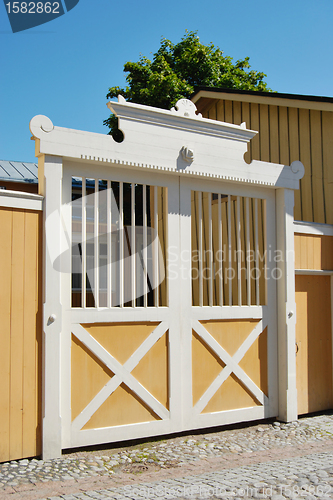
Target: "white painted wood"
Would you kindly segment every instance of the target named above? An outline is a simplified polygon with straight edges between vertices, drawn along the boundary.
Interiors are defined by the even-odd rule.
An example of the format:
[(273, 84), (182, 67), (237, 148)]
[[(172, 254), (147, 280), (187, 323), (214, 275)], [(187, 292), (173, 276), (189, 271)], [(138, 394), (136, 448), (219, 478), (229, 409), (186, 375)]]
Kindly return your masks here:
[(43, 201), (44, 197), (39, 195), (22, 192), (9, 190), (0, 190), (0, 207), (9, 208), (13, 208), (27, 210), (39, 211), (43, 210)]
[(124, 307), (124, 237), (125, 239), (124, 230), (124, 221), (123, 198), (123, 187), (124, 183), (119, 181), (119, 236), (120, 234), (119, 252), (120, 256), (119, 261), (119, 297), (120, 295), (119, 303), (120, 307)]
[(313, 223), (298, 221), (294, 221), (293, 225), (295, 233), (304, 234), (322, 235), (329, 236), (333, 236), (333, 225), (329, 224), (325, 224)]
[(87, 274), (86, 267), (87, 260), (86, 243), (87, 238), (86, 223), (87, 216), (86, 215), (86, 178), (82, 176), (82, 206), (81, 204), (82, 212), (82, 241), (81, 245), (82, 253), (82, 294), (81, 298), (82, 302), (82, 306), (85, 310), (86, 306), (86, 283), (87, 279), (86, 278)]
[[(179, 264), (180, 279), (172, 283), (174, 291), (177, 295), (179, 316), (180, 321), (174, 323), (174, 328), (180, 331), (180, 352), (176, 353), (176, 346), (174, 346), (174, 363), (179, 363), (180, 370), (179, 371), (180, 379), (174, 381), (175, 387), (180, 384), (180, 393), (179, 391), (181, 413), (180, 415), (182, 428), (192, 413), (192, 330), (191, 322), (192, 302), (192, 284), (190, 280), (192, 264), (190, 256), (192, 247), (191, 228), (191, 189), (187, 184), (185, 180), (180, 179), (180, 207), (179, 246), (180, 251)], [(211, 213), (209, 213), (209, 222), (211, 219)], [(200, 200), (203, 194), (199, 193)], [(209, 305), (207, 309), (212, 309)]]
[(191, 318), (198, 320), (203, 320), (232, 319), (260, 319), (263, 317), (266, 306), (223, 306), (222, 308), (218, 306), (211, 307), (207, 306), (205, 307), (192, 307), (191, 314)]
[[(86, 193), (85, 178), (106, 179), (110, 190), (112, 181), (120, 183), (120, 219), (118, 228), (122, 236), (121, 261), (124, 254), (123, 223), (123, 182), (132, 184), (132, 234), (135, 221), (133, 195), (135, 183), (144, 185), (144, 267), (145, 307), (111, 307), (112, 273), (111, 237), (113, 204), (111, 190), (107, 197), (108, 259), (108, 307), (86, 308), (86, 291), (85, 282), (87, 259), (84, 243), (83, 308), (70, 309), (68, 299), (70, 295), (69, 277), (56, 275), (52, 266), (53, 259), (47, 264), (46, 283), (49, 288), (45, 308), (45, 318), (55, 308), (57, 319), (50, 327), (59, 333), (45, 343), (49, 360), (45, 385), (51, 392), (45, 394), (47, 411), (45, 415), (45, 456), (57, 456), (59, 448), (100, 443), (186, 430), (277, 415), (277, 381), (279, 376), (280, 406), (290, 420), (293, 414), (296, 399), (293, 387), (293, 366), (291, 358), (292, 327), (287, 326), (286, 311), (295, 299), (287, 278), (295, 280), (291, 261), (282, 264), (283, 278), (279, 283), (279, 375), (277, 370), (276, 281), (271, 277), (276, 264), (267, 257), (267, 306), (252, 306), (248, 279), (247, 305), (232, 306), (232, 283), (229, 278), (229, 305), (225, 305), (220, 283), (220, 306), (213, 306), (212, 279), (209, 283), (208, 306), (203, 308), (203, 271), (201, 262), (199, 285), (199, 307), (193, 307), (191, 301), (191, 259), (184, 257), (191, 255), (191, 191), (195, 191), (198, 200), (199, 248), (202, 256), (203, 244), (202, 193), (217, 193), (219, 197), (219, 245), (222, 249), (221, 195), (228, 195), (228, 233), (229, 265), (231, 269), (232, 231), (238, 230), (235, 247), (240, 248), (239, 226), (240, 222), (239, 197), (246, 197), (246, 247), (249, 252), (249, 198), (266, 200), (266, 248), (276, 249), (275, 221), (278, 221), (278, 247), (286, 253), (294, 234), (289, 190), (277, 195), (278, 210), (275, 214), (275, 191), (277, 187), (297, 188), (304, 169), (299, 162), (286, 166), (254, 161), (248, 166), (243, 158), (248, 142), (255, 133), (242, 128), (196, 117), (194, 108), (190, 108), (189, 116), (184, 116), (186, 102), (176, 111), (165, 111), (122, 102), (112, 104), (118, 114), (125, 137), (124, 143), (115, 143), (111, 137), (55, 127), (46, 117), (36, 117), (30, 122), (38, 153), (55, 155), (46, 158), (45, 176), (48, 184), (48, 212), (60, 209), (68, 200), (68, 187), (64, 187), (65, 199), (61, 199), (62, 173), (61, 157), (65, 156), (64, 176), (83, 177), (83, 201)], [(205, 403), (203, 399), (196, 408), (192, 409), (192, 323), (206, 343), (226, 361), (226, 366), (205, 397), (212, 395), (230, 369), (264, 406), (209, 414), (199, 414)], [(157, 185), (168, 189), (167, 251), (167, 307), (147, 307), (147, 230), (146, 185), (154, 188), (154, 227), (157, 219)], [(70, 339), (72, 331), (116, 374), (72, 424), (69, 417)], [(99, 429), (82, 430), (84, 423), (122, 381), (163, 420)], [(128, 365), (119, 363), (80, 325), (87, 323), (139, 322), (156, 320), (160, 324), (138, 350)], [(148, 347), (165, 333), (167, 328), (168, 335), (169, 412), (131, 375), (131, 369)], [(199, 322), (203, 320), (226, 320), (256, 318), (260, 323), (233, 357), (228, 356)], [(238, 362), (266, 324), (268, 329), (268, 370), (269, 400), (239, 367)], [(82, 241), (87, 240), (86, 201), (82, 202)], [(192, 163), (183, 164), (180, 150), (193, 149)], [(237, 197), (235, 227), (231, 227), (231, 198)], [(209, 202), (209, 249), (212, 249), (211, 204)], [(60, 253), (64, 247), (60, 238), (54, 249)], [(121, 305), (124, 298), (123, 279), (121, 279)], [(238, 285), (240, 280), (239, 263), (237, 259)], [(63, 419), (63, 431), (59, 423), (60, 414)], [(123, 277), (124, 267), (122, 262), (120, 271)], [(55, 235), (62, 230), (55, 226)], [(255, 244), (258, 251), (258, 233)], [(58, 380), (61, 371), (62, 386)], [(157, 251), (153, 246), (154, 260)]]
[(333, 270), (322, 270), (304, 269), (295, 269), (295, 274), (298, 275), (331, 275), (333, 274)]
[(94, 196), (94, 290), (93, 290), (95, 302), (95, 306), (99, 308), (99, 207), (98, 202), (99, 204), (99, 179), (95, 179)]
[(203, 235), (203, 226), (202, 203), (202, 192), (198, 192), (197, 194), (198, 198), (198, 210), (199, 232), (199, 286), (199, 306), (203, 306), (203, 245), (202, 241)]
[(148, 303), (147, 298), (148, 300), (147, 293), (147, 186), (143, 184), (143, 287), (144, 303), (144, 307), (147, 307)]
[(288, 189), (278, 189), (276, 193), (277, 248), (283, 258), (277, 262), (277, 268), (281, 277), (277, 280), (278, 300), (278, 344), (279, 356), (278, 363), (279, 371), (278, 375), (279, 383), (279, 419), (288, 422), (297, 419), (296, 361), (295, 350), (296, 333), (295, 335), (296, 315), (295, 291), (294, 250), (294, 235), (293, 218), (294, 194), (292, 190)]
[(249, 214), (249, 198), (247, 197), (245, 198), (246, 206), (246, 256), (247, 288), (247, 303), (249, 307), (251, 304), (251, 274), (250, 259), (250, 235)]
[(238, 305), (241, 306), (242, 304), (242, 292), (241, 271), (241, 264), (242, 266), (241, 257), (242, 253), (241, 242), (241, 233), (240, 212), (240, 198), (241, 197), (237, 196), (237, 264), (238, 286)]
[[(61, 389), (60, 393), (61, 403), (61, 436), (62, 448), (64, 448), (66, 441), (70, 440), (71, 409), (71, 328), (70, 313), (72, 301), (72, 278), (70, 273), (62, 273), (61, 278), (62, 326), (60, 337), (61, 357), (60, 361), (61, 365), (60, 375), (61, 379)], [(72, 249), (73, 240), (72, 239), (72, 178), (67, 169), (63, 167), (62, 194), (62, 199), (63, 205), (61, 211), (61, 215), (68, 239), (68, 247)], [(62, 264), (65, 269), (70, 269), (72, 261), (72, 252), (64, 252), (61, 257)]]
[[(62, 204), (62, 185), (63, 167), (61, 158), (54, 158), (46, 156), (44, 163), (44, 174), (45, 186), (44, 225), (49, 217), (53, 216), (51, 225), (46, 227), (46, 233), (44, 237), (44, 278), (43, 295), (44, 299), (43, 312), (43, 402), (42, 437), (42, 454), (44, 459), (52, 458), (61, 456), (62, 441), (61, 428), (61, 335), (63, 326), (62, 321), (61, 288), (61, 274), (53, 268), (53, 260), (51, 252), (55, 255), (61, 255), (62, 237), (62, 229), (60, 213), (60, 208)], [(55, 320), (50, 322), (51, 315)]]
[(111, 197), (112, 193), (111, 188), (111, 183), (109, 179), (107, 182), (107, 304), (110, 309), (112, 306), (112, 264), (111, 266), (112, 260), (112, 220)]
[(222, 234), (223, 234), (222, 230), (221, 209), (221, 194), (218, 194), (218, 229), (219, 233), (218, 235), (219, 247), (218, 251), (219, 251), (220, 260), (219, 277), (219, 306), (223, 306), (224, 302), (223, 297), (223, 264), (222, 257), (223, 245)]
[(132, 183), (131, 186), (131, 256), (132, 254), (131, 263), (131, 294), (132, 306), (135, 307), (136, 305), (136, 247), (135, 242), (136, 234), (135, 205), (135, 183)]
[[(183, 286), (188, 290), (185, 293), (189, 294), (188, 287), (190, 287), (189, 280), (183, 280), (179, 281), (181, 262), (180, 252), (183, 238), (189, 235), (184, 227), (185, 234), (183, 235), (181, 229), (186, 218), (186, 212), (180, 221), (180, 179), (172, 179), (172, 183), (168, 186), (168, 193), (167, 239), (168, 243), (166, 259), (167, 263), (167, 294), (169, 318), (168, 369), (169, 399), (170, 423), (174, 428), (181, 429), (183, 426), (183, 420), (184, 390), (183, 386), (184, 382), (183, 376), (184, 370), (188, 369), (188, 360), (182, 357), (184, 346), (184, 335), (181, 328), (182, 314), (182, 296)], [(191, 300), (191, 295), (187, 295), (186, 300)], [(187, 244), (191, 245), (190, 237)], [(186, 204), (183, 209), (186, 210)]]
[(256, 286), (256, 304), (259, 305), (260, 303), (259, 282), (259, 254), (258, 233), (258, 201), (257, 197), (254, 201), (255, 209), (255, 217), (254, 221), (255, 231), (255, 254), (256, 274), (256, 278), (255, 282)]
[(158, 194), (158, 190), (157, 186), (154, 186), (154, 225), (155, 233), (156, 237), (154, 239), (153, 248), (153, 252), (154, 286), (154, 304), (156, 308), (159, 304), (159, 289), (158, 285), (159, 281), (159, 269), (160, 265), (159, 258), (158, 235), (158, 200), (157, 198)]
[(227, 277), (228, 281), (229, 297), (229, 306), (232, 306), (232, 281), (231, 277), (232, 263), (232, 248), (231, 227), (231, 197), (232, 196), (228, 195), (227, 207), (228, 223), (228, 270)]
[[(174, 112), (127, 102), (119, 96), (119, 102), (109, 102), (109, 108), (118, 116), (120, 128), (124, 133), (126, 139), (121, 143), (117, 143), (109, 136), (56, 127), (46, 116), (38, 115), (30, 121), (30, 129), (34, 138), (38, 139), (36, 154), (48, 154), (104, 163), (125, 164), (135, 169), (153, 169), (170, 172), (178, 176), (204, 176), (239, 183), (264, 185), (274, 187), (288, 187), (296, 190), (299, 186), (299, 180), (304, 174), (304, 168), (300, 162), (295, 162), (290, 166), (267, 163), (263, 169), (263, 162), (253, 161), (249, 166), (244, 160), (247, 144), (257, 133), (238, 126), (198, 117), (194, 113), (189, 116), (185, 116), (186, 111)], [(184, 146), (194, 151), (193, 163), (187, 163), (180, 158), (180, 152)]]
[(212, 193), (208, 193), (208, 236), (209, 244), (208, 242), (209, 258), (209, 306), (213, 306), (213, 278), (214, 274), (213, 269), (213, 262), (212, 253), (213, 253), (212, 234)]

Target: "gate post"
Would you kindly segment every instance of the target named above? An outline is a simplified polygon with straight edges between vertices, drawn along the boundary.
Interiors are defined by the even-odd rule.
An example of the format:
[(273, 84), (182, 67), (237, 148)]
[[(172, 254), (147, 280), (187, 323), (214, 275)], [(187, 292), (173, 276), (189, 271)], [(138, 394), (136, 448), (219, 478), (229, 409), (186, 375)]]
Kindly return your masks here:
[(62, 199), (62, 185), (63, 169), (62, 158), (46, 156), (38, 162), (40, 170), (39, 175), (40, 188), (45, 198), (44, 213), (44, 239), (43, 243), (44, 263), (43, 306), (43, 407), (42, 430), (42, 459), (61, 457), (61, 410), (60, 406), (61, 388), (60, 382), (61, 376), (61, 369), (60, 360), (62, 323), (61, 288), (61, 273), (53, 268), (53, 262), (61, 253), (61, 219), (60, 215)]
[(286, 422), (297, 420), (297, 399), (296, 376), (295, 334), (296, 316), (295, 291), (294, 246), (293, 212), (294, 204), (294, 191), (291, 189), (284, 189), (280, 188), (276, 190), (276, 216), (277, 238), (277, 266), (279, 278), (277, 281), (277, 291), (278, 333), (278, 375), (279, 397), (279, 419)]

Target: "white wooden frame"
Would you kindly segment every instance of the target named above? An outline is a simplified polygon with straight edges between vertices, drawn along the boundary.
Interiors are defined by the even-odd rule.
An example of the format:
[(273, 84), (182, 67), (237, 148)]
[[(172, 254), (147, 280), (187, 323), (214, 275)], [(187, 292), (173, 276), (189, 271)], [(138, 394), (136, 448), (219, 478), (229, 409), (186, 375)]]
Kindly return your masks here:
[[(117, 114), (125, 140), (118, 144), (109, 136), (55, 127), (49, 118), (39, 115), (31, 120), (30, 129), (36, 141), (36, 153), (40, 158), (39, 177), (41, 192), (45, 197), (45, 220), (60, 212), (52, 234), (56, 242), (50, 250), (45, 240), (44, 333), (44, 389), (43, 458), (59, 456), (62, 448), (142, 437), (277, 415), (277, 382), (279, 378), (279, 416), (286, 421), (296, 418), (292, 399), (295, 395), (291, 348), (295, 335), (294, 320), (286, 328), (286, 309), (293, 305), (294, 267), (287, 257), (292, 235), (292, 189), (297, 189), (305, 168), (299, 161), (290, 166), (254, 161), (249, 166), (244, 160), (247, 144), (256, 133), (243, 127), (209, 120), (196, 115), (195, 104), (183, 99), (170, 111), (127, 103), (120, 97), (118, 103), (109, 103), (110, 109)], [(168, 187), (167, 265), (169, 273), (168, 288), (168, 307), (137, 307), (71, 309), (70, 294), (71, 275), (57, 272), (47, 252), (56, 253), (70, 267), (70, 253), (62, 251), (72, 243), (63, 238), (63, 226), (70, 234), (71, 214), (71, 181), (73, 176)], [(184, 262), (180, 258), (182, 250), (191, 250), (191, 190), (265, 199), (267, 208), (267, 243), (281, 250), (286, 259), (281, 265), (282, 278), (278, 284), (278, 295), (274, 284), (267, 286), (267, 306), (202, 306), (202, 290), (200, 294), (200, 307), (192, 307), (191, 296), (190, 261)], [(100, 429), (79, 430), (95, 403), (103, 400), (114, 382), (85, 409), (86, 417), (80, 416), (71, 424), (70, 405), (70, 348), (72, 332), (116, 373), (116, 381), (124, 380), (133, 385), (163, 419), (159, 421)], [(234, 370), (264, 404), (264, 406), (202, 415), (192, 409), (190, 381), (192, 368), (190, 343), (192, 326), (227, 364), (228, 369), (219, 381), (225, 376), (228, 370)], [(260, 328), (256, 327), (233, 358), (229, 357), (199, 325), (198, 319), (245, 318), (258, 318), (262, 328), (269, 323), (268, 355), (270, 396), (268, 402), (239, 369), (238, 364), (247, 346), (254, 341)], [(170, 397), (169, 412), (165, 411), (133, 381), (129, 371), (145, 350), (165, 329), (169, 329), (169, 373)], [(120, 366), (98, 343), (90, 339), (81, 323), (159, 321), (159, 325), (147, 340), (124, 366)], [(185, 270), (185, 279), (170, 280), (172, 266), (170, 243), (177, 249), (176, 271)], [(279, 367), (277, 371), (276, 345), (277, 336), (275, 331), (277, 316), (279, 320)], [(275, 231), (275, 212), (277, 227)]]

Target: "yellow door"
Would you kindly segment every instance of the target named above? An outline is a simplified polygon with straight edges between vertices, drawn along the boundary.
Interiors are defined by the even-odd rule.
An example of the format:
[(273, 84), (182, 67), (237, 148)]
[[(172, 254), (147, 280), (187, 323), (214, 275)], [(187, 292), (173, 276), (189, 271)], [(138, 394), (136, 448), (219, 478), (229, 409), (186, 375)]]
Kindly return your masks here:
[(302, 414), (329, 409), (333, 407), (332, 383), (332, 333), (331, 310), (331, 293), (330, 276), (308, 275), (296, 275), (296, 305), (297, 311), (296, 334), (296, 363), (298, 406), (298, 414)]

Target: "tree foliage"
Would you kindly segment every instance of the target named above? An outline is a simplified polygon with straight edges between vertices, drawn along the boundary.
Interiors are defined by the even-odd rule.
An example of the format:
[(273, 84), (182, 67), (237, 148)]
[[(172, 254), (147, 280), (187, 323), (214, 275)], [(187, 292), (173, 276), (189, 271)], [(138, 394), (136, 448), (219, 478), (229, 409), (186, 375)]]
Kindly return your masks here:
[[(189, 98), (196, 87), (202, 86), (271, 92), (264, 81), (265, 73), (250, 70), (249, 57), (234, 63), (232, 57), (224, 56), (222, 50), (211, 43), (207, 46), (201, 43), (196, 32), (187, 32), (178, 44), (174, 44), (166, 38), (162, 38), (160, 47), (151, 60), (141, 54), (138, 62), (126, 62), (123, 69), (127, 74), (126, 80), (128, 85), (123, 89), (117, 86), (109, 88), (107, 99), (116, 97), (120, 94), (128, 101), (166, 109), (170, 109), (180, 98)], [(117, 141), (117, 118), (112, 115), (103, 122), (110, 128), (110, 132)]]

